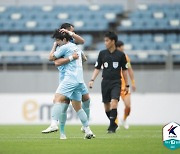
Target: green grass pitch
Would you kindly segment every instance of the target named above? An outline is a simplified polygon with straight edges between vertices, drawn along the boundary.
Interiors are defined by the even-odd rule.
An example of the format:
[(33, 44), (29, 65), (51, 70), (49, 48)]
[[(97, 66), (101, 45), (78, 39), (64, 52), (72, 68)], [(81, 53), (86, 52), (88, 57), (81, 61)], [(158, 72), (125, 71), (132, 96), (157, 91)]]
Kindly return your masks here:
[(48, 125), (25, 125), (27, 126), (21, 125), (16, 126), (8, 125), (0, 125), (0, 154), (22, 154), (20, 153), (29, 154), (65, 154), (129, 154), (127, 153), (136, 154), (167, 154), (180, 153), (180, 149), (172, 150), (167, 149), (163, 144), (162, 139), (162, 126), (131, 126), (129, 130), (126, 130), (121, 127), (115, 134), (106, 134), (106, 130), (107, 126), (91, 126), (91, 128), (96, 135), (95, 139), (88, 140), (83, 139), (84, 135), (80, 130), (81, 126), (73, 125), (67, 125), (66, 130), (67, 140), (59, 140), (59, 132), (47, 134), (41, 134), (41, 130), (45, 129)]

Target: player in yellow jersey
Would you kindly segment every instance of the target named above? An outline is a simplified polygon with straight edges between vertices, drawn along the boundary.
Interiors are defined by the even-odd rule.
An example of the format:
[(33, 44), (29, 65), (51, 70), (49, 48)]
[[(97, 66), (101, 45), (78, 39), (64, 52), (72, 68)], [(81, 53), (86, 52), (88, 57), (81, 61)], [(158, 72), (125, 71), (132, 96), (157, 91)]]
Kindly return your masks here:
[[(129, 91), (127, 94), (125, 90), (126, 87), (125, 82), (122, 74), (121, 76), (121, 92), (120, 94), (125, 106), (124, 112), (124, 116), (122, 120), (122, 124), (126, 130), (127, 128), (128, 130), (129, 126), (127, 122), (127, 118), (129, 115), (131, 110), (131, 106), (130, 89), (129, 87)], [(131, 64), (130, 59), (127, 54), (126, 55), (125, 53), (128, 67), (128, 74), (131, 80), (131, 82), (132, 90), (135, 91), (136, 89), (135, 81), (134, 76), (133, 70)], [(116, 44), (117, 50), (121, 51), (119, 52), (124, 52), (124, 43), (122, 41), (118, 41)]]

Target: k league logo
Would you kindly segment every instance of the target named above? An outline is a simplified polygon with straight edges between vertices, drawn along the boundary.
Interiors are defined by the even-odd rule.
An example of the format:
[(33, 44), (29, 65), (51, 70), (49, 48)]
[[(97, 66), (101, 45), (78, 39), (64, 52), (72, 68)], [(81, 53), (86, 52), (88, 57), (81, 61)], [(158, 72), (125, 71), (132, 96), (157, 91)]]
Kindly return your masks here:
[(163, 142), (166, 147), (172, 150), (174, 150), (178, 148), (180, 148), (180, 125), (174, 122), (172, 122), (168, 124), (163, 127)]
[(177, 136), (174, 131), (176, 127), (177, 129), (178, 126), (173, 127), (173, 125), (167, 130), (169, 131), (169, 135), (172, 134), (176, 136)]

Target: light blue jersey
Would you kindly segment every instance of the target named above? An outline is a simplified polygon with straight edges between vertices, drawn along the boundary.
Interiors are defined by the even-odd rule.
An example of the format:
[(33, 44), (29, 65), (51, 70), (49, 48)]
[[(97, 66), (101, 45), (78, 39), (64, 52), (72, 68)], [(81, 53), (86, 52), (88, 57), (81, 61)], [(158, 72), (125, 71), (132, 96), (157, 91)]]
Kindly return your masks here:
[[(65, 70), (64, 65), (60, 65), (62, 66), (58, 66), (57, 68), (59, 71), (59, 84), (64, 78)], [(75, 44), (74, 39), (73, 39), (71, 40), (70, 41), (70, 42)], [(56, 51), (58, 51), (60, 47), (61, 46), (57, 46)]]
[[(72, 100), (81, 101), (82, 95), (83, 94), (88, 93), (87, 87), (85, 86), (83, 76), (82, 60), (81, 56), (79, 56), (80, 57), (76, 60), (74, 60), (64, 65), (64, 69), (65, 73), (64, 74), (64, 78), (60, 83), (56, 91), (56, 93), (59, 93), (63, 95)], [(82, 51), (74, 44), (70, 42), (64, 45), (59, 48), (54, 52), (54, 56), (57, 58), (64, 57), (66, 58), (72, 55), (74, 53), (72, 52), (76, 52), (79, 54), (77, 55), (81, 55)]]
[[(59, 66), (57, 67), (59, 71), (59, 84), (64, 78), (65, 70), (64, 65)], [(56, 51), (58, 51), (60, 47), (61, 46), (57, 46)]]
[[(64, 65), (60, 65), (62, 66), (58, 66), (57, 68), (59, 71), (59, 84), (64, 78), (65, 70)], [(83, 95), (88, 93), (88, 90), (85, 84), (83, 85), (85, 86), (83, 91)], [(70, 42), (76, 44), (73, 38), (71, 41), (70, 39)], [(61, 46), (57, 46), (56, 51), (58, 51), (60, 47)], [(82, 54), (84, 54), (83, 50), (82, 52), (81, 50)]]
[[(74, 60), (70, 62), (69, 63), (64, 65), (64, 80), (74, 82), (80, 83), (84, 83), (83, 74), (82, 62), (82, 58), (83, 57), (79, 56), (80, 57), (76, 60)], [(82, 52), (74, 43), (68, 42), (68, 43), (60, 47), (54, 52), (54, 56), (57, 58), (58, 58), (62, 57), (67, 58), (73, 54), (75, 52), (77, 52), (78, 55), (82, 55), (81, 54)], [(60, 70), (62, 69), (60, 66)], [(59, 70), (59, 67), (58, 68)]]

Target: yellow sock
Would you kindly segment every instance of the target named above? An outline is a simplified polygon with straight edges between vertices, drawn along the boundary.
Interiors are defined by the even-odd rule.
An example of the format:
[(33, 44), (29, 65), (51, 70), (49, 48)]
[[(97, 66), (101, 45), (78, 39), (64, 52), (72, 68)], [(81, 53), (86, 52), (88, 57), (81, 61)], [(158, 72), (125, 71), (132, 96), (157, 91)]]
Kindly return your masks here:
[(116, 117), (115, 122), (118, 126), (118, 117)]
[(125, 121), (127, 117), (127, 115), (125, 113), (123, 119)]

